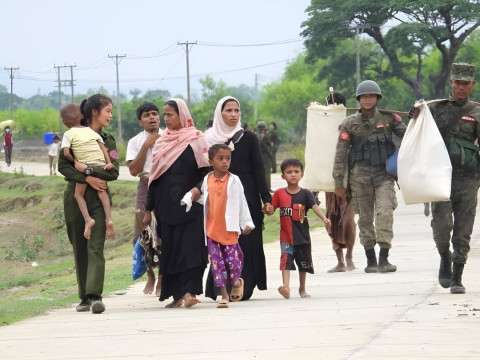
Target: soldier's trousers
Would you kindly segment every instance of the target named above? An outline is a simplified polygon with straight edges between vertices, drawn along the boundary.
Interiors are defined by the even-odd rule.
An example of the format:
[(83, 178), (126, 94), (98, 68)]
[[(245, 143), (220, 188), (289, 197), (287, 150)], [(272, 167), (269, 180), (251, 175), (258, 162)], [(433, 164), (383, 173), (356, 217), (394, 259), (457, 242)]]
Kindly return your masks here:
[(96, 190), (88, 186), (85, 194), (85, 198), (90, 215), (95, 220), (95, 224), (92, 229), (89, 241), (84, 236), (84, 230), (85, 222), (74, 196), (75, 186), (75, 182), (70, 181), (64, 194), (64, 208), (68, 237), (73, 247), (74, 259), (75, 263), (79, 297), (82, 299), (88, 295), (101, 296), (103, 291), (105, 269), (104, 246), (106, 233), (105, 212)]
[(372, 249), (377, 242), (380, 247), (390, 249), (393, 236), (393, 212), (397, 205), (394, 183), (390, 178), (376, 178), (367, 183), (355, 181), (351, 177), (350, 185), (355, 212), (359, 215), (358, 222), (360, 242), (366, 250)]
[(466, 263), (470, 247), (469, 245), (475, 219), (477, 202), (477, 195), (479, 187), (479, 181), (475, 178), (457, 178), (453, 177), (452, 181), (450, 201), (444, 202), (436, 202), (432, 203), (432, 217), (431, 225), (433, 232), (433, 237), (439, 253), (448, 252), (450, 245), (450, 236), (453, 249), (453, 262), (461, 264)]

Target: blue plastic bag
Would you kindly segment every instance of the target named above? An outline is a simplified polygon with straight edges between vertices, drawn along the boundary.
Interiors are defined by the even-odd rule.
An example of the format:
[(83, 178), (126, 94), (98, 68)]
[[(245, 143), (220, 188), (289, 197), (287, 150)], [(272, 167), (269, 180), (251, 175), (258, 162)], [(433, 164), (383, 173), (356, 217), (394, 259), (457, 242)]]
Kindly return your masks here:
[(399, 150), (397, 149), (392, 155), (387, 158), (386, 165), (386, 172), (392, 175), (397, 176), (397, 162)]
[(139, 278), (144, 275), (147, 269), (147, 267), (143, 258), (144, 258), (144, 250), (140, 243), (141, 237), (142, 236), (139, 236), (133, 250), (132, 257), (132, 279), (135, 280)]

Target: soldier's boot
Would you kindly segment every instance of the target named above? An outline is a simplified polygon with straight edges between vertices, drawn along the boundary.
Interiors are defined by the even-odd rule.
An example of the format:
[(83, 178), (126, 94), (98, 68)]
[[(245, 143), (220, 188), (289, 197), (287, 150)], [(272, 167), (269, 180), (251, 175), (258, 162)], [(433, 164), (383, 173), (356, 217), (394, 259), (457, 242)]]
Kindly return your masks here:
[(367, 259), (367, 267), (363, 270), (367, 273), (376, 273), (377, 271), (377, 260), (376, 256), (375, 249), (368, 249), (370, 250), (365, 250), (365, 252)]
[(397, 266), (389, 263), (388, 260), (389, 249), (385, 248), (381, 248), (379, 253), (379, 257), (378, 272), (384, 273), (389, 272), (394, 272), (397, 270)]
[(454, 262), (453, 265), (451, 281), (450, 288), (450, 293), (455, 294), (461, 294), (465, 293), (465, 288), (461, 283), (464, 266), (464, 264), (459, 264)]
[(452, 270), (452, 255), (450, 251), (448, 249), (448, 251), (440, 253), (441, 260), (440, 264), (439, 273), (438, 277), (440, 285), (444, 288), (449, 288), (451, 284)]

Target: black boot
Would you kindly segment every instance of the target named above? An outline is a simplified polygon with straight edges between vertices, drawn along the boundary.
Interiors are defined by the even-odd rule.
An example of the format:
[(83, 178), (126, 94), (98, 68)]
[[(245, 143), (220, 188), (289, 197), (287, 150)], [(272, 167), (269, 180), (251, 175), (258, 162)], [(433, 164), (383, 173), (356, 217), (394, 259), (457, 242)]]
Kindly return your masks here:
[(379, 257), (378, 272), (386, 273), (387, 272), (394, 272), (397, 270), (397, 266), (389, 263), (388, 260), (389, 249), (385, 248), (381, 248), (379, 253)]
[(450, 251), (448, 251), (440, 253), (441, 259), (438, 278), (439, 280), (440, 285), (444, 288), (449, 288), (450, 286), (451, 279), (452, 273), (452, 256)]
[(451, 281), (450, 288), (450, 293), (455, 294), (461, 294), (465, 293), (465, 288), (461, 283), (464, 266), (464, 264), (459, 264), (454, 262), (453, 265)]
[(366, 273), (376, 273), (377, 271), (377, 260), (376, 256), (375, 249), (368, 249), (370, 250), (365, 250), (365, 252), (367, 259), (367, 267), (364, 269)]

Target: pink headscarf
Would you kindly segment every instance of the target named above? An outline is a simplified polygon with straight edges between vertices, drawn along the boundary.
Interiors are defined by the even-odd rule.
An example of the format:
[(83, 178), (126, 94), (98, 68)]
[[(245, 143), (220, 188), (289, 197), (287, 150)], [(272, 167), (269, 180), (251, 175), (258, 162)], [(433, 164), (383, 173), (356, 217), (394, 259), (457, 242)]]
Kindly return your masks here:
[(235, 98), (231, 96), (227, 96), (219, 100), (217, 104), (216, 109), (214, 115), (212, 130), (206, 136), (208, 141), (210, 145), (221, 143), (225, 143), (232, 138), (235, 133), (241, 129), (241, 117), (235, 126), (229, 126), (223, 121), (222, 112), (222, 106), (227, 100), (232, 99), (237, 102), (240, 107), (239, 101)]
[(166, 128), (159, 139), (155, 143), (152, 154), (153, 154), (151, 172), (150, 170), (149, 184), (166, 172), (175, 161), (189, 145), (192, 147), (197, 164), (199, 168), (209, 166), (208, 157), (208, 143), (203, 133), (194, 127), (194, 123), (187, 106), (182, 99), (171, 98), (178, 105), (180, 121), (182, 127), (178, 130), (171, 130)]

